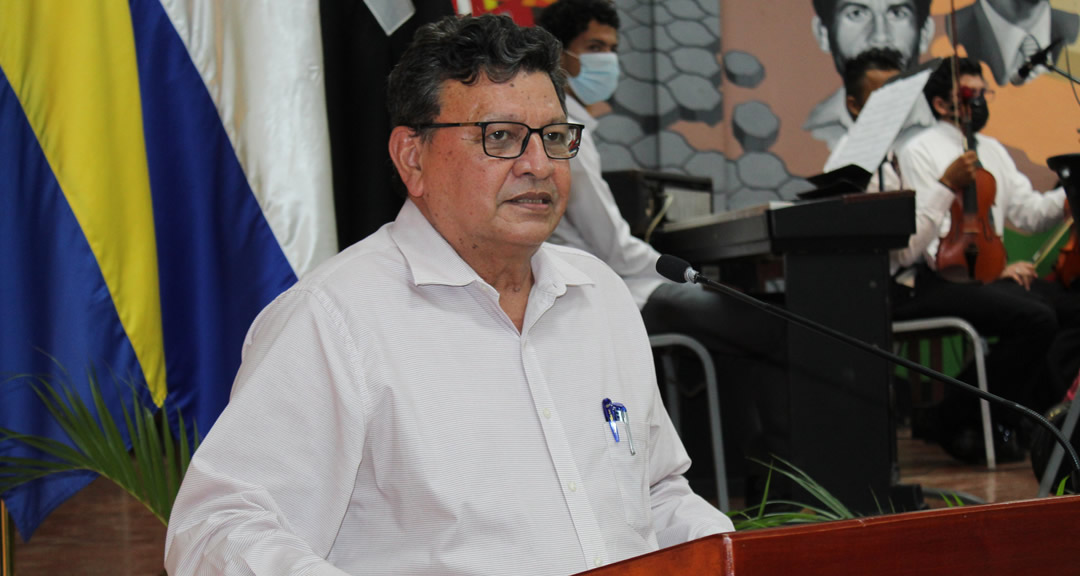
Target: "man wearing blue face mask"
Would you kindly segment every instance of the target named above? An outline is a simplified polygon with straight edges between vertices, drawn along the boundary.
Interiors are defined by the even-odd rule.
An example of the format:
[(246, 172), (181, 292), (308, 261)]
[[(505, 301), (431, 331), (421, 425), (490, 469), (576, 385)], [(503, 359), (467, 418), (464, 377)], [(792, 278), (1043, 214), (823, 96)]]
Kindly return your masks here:
[[(604, 0), (560, 0), (544, 10), (537, 23), (563, 42), (562, 64), (569, 78), (566, 105), (569, 121), (585, 125), (578, 155), (571, 160), (571, 192), (566, 212), (549, 241), (582, 249), (601, 259), (623, 278), (641, 311), (648, 334), (681, 333), (699, 340), (714, 356), (721, 382), (783, 377), (786, 334), (783, 323), (743, 303), (732, 301), (715, 292), (707, 292), (697, 285), (668, 283), (654, 270), (659, 253), (648, 244), (632, 235), (602, 174), (601, 160), (592, 133), (598, 124), (585, 107), (609, 99), (615, 91), (619, 76), (617, 53), (619, 18), (611, 2)], [(745, 446), (758, 440), (752, 437), (760, 430), (755, 409), (749, 407), (750, 399), (737, 396), (746, 393), (746, 387), (725, 385), (721, 391), (727, 444)], [(740, 466), (742, 458), (734, 455), (728, 458), (729, 471)]]

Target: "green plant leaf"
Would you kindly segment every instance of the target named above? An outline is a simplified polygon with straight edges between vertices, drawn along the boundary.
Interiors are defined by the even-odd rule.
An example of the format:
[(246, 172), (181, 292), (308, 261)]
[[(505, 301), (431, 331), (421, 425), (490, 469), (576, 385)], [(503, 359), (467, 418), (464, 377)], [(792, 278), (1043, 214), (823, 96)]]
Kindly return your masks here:
[[(52, 438), (25, 434), (0, 427), (0, 442), (17, 442), (42, 452), (47, 459), (0, 457), (0, 493), (51, 474), (90, 471), (110, 479), (146, 507), (166, 525), (183, 476), (200, 441), (197, 428), (193, 428), (193, 439), (189, 447), (188, 428), (178, 412), (177, 419), (180, 438), (175, 442), (166, 418), (155, 419), (154, 412), (140, 401), (138, 387), (131, 381), (126, 382), (131, 393), (131, 409), (122, 401), (120, 406), (132, 448), (128, 448), (100, 390), (96, 374), (91, 368), (87, 373), (90, 395), (90, 405), (64, 380), (54, 382), (41, 376), (21, 375), (7, 381), (25, 379), (49, 414), (69, 437), (73, 446)], [(67, 379), (67, 372), (61, 368), (62, 375)], [(123, 396), (117, 385), (117, 396)]]

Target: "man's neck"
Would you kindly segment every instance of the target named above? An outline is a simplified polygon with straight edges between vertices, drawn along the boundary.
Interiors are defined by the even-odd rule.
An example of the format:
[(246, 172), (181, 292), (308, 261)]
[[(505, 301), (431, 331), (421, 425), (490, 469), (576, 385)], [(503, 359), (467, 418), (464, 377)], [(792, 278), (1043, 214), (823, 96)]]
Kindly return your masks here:
[(499, 293), (499, 305), (517, 328), (519, 332), (522, 330), (528, 297), (535, 280), (532, 271), (532, 255), (536, 253), (536, 248), (529, 250), (508, 248), (509, 254), (499, 254), (487, 253), (474, 246), (471, 250), (457, 250), (464, 260), (479, 276)]

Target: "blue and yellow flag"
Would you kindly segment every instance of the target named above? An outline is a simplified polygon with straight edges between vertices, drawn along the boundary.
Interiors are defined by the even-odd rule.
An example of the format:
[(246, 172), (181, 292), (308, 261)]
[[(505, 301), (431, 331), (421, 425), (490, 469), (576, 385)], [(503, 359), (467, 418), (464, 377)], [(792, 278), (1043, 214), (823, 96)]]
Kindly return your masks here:
[[(333, 218), (318, 3), (249, 1), (218, 3), (207, 0), (0, 1), (0, 374), (57, 372), (50, 355), (71, 370), (74, 384), (86, 388), (85, 368), (146, 381), (148, 401), (180, 413), (205, 433), (227, 402), (246, 330), (258, 312), (307, 270), (337, 250)], [(88, 475), (56, 475), (2, 495), (23, 537), (28, 538), (47, 514), (93, 478)], [(23, 432), (66, 438), (26, 385), (0, 384), (0, 426)], [(37, 457), (14, 443), (3, 444), (0, 455)]]

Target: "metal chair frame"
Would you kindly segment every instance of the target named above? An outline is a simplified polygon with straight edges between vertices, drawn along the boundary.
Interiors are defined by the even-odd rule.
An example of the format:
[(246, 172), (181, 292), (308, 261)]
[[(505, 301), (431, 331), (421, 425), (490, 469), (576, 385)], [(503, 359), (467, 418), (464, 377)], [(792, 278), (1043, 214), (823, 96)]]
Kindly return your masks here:
[[(669, 333), (650, 336), (650, 343), (653, 349), (681, 346), (689, 349), (698, 357), (704, 368), (705, 389), (710, 421), (710, 431), (718, 500), (720, 509), (726, 511), (730, 509), (725, 466), (720, 409), (715, 368), (712, 357), (704, 346), (697, 340), (682, 334)], [(665, 401), (670, 418), (676, 431), (681, 434), (680, 401), (681, 392), (677, 380), (673, 358), (669, 353), (664, 353), (661, 359), (664, 373)]]
[[(978, 388), (984, 392), (988, 392), (985, 362), (987, 347), (984, 340), (970, 323), (958, 317), (936, 317), (931, 318), (893, 322), (892, 327), (893, 334), (919, 332), (947, 329), (954, 330), (967, 337), (972, 346), (976, 370)], [(988, 469), (996, 469), (996, 456), (993, 441), (991, 415), (988, 401), (980, 399), (980, 405), (985, 452)]]

